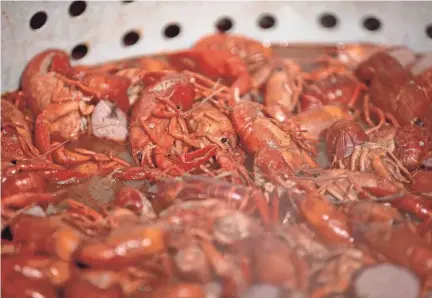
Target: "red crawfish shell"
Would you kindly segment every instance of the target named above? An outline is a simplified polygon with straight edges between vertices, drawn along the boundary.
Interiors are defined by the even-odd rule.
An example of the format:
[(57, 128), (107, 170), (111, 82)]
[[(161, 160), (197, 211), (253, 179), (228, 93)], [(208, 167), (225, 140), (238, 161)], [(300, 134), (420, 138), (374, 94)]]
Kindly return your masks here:
[(342, 159), (352, 154), (356, 146), (363, 144), (365, 142), (369, 141), (369, 137), (357, 123), (351, 120), (339, 120), (333, 124), (328, 130), (326, 136), (326, 140), (328, 155), (330, 159), (335, 155), (337, 159)]

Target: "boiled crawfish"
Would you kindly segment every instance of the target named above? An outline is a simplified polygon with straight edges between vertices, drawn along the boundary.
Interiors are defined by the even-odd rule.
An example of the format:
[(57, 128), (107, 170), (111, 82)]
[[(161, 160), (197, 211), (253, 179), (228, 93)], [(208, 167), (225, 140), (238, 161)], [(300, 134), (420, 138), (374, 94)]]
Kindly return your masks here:
[(329, 129), (326, 136), (327, 148), (329, 154), (329, 158), (333, 160), (333, 164), (340, 168), (348, 168), (353, 171), (357, 170), (362, 171), (371, 171), (390, 179), (401, 182), (410, 182), (412, 178), (408, 170), (402, 164), (393, 153), (378, 144), (369, 142), (368, 136), (356, 122), (344, 120), (339, 120), (332, 125)]
[(125, 78), (101, 75), (82, 75), (72, 69), (65, 53), (57, 50), (48, 50), (36, 56), (29, 62), (24, 71), (22, 82), (23, 91), (27, 94), (30, 101), (29, 105), (33, 112), (37, 116), (35, 124), (35, 144), (41, 153), (46, 155), (51, 161), (52, 146), (51, 141), (52, 137), (62, 140), (77, 139), (82, 128), (82, 116), (88, 116), (92, 113), (94, 106), (90, 104), (94, 99), (109, 99), (115, 101), (126, 113), (129, 105), (126, 91), (130, 84), (129, 80)]
[(366, 241), (367, 245), (385, 255), (388, 259), (401, 265), (409, 268), (421, 278), (428, 278), (432, 271), (432, 253), (430, 249), (416, 233), (409, 227), (408, 223), (394, 217), (394, 214), (386, 206), (370, 202), (360, 202), (349, 206), (349, 213), (352, 219), (351, 224), (355, 237), (360, 241)]
[[(229, 177), (233, 181), (240, 183), (244, 182), (251, 185), (253, 183), (247, 170), (244, 165), (245, 154), (238, 145), (237, 135), (231, 122), (230, 118), (223, 113), (215, 106), (209, 102), (203, 102), (194, 106), (193, 112), (188, 115), (186, 119), (191, 132), (191, 137), (197, 140), (200, 144), (205, 146), (213, 144), (217, 144), (218, 148), (215, 154), (216, 161), (222, 172), (221, 174), (230, 173)], [(209, 175), (213, 175), (214, 171), (210, 169)]]
[(233, 184), (222, 180), (218, 180), (207, 177), (199, 176), (186, 176), (181, 178), (166, 180), (159, 182), (148, 189), (148, 193), (153, 197), (154, 204), (161, 210), (178, 201), (200, 200), (211, 199), (218, 199), (246, 213), (250, 213), (258, 210), (262, 221), (267, 225), (270, 221), (270, 214), (265, 195), (260, 190), (249, 187)]
[(134, 106), (130, 121), (130, 144), (134, 160), (140, 167), (129, 169), (117, 176), (126, 179), (158, 179), (167, 175), (181, 175), (187, 171), (191, 170), (208, 161), (215, 153), (217, 145), (210, 145), (195, 151), (188, 152), (191, 147), (201, 147), (190, 137), (182, 112), (187, 111), (192, 107), (195, 95), (194, 85), (190, 81), (190, 77), (184, 74), (169, 74), (153, 85), (149, 86), (147, 90)]
[[(275, 171), (270, 169), (277, 165), (278, 169), (277, 173), (279, 178), (275, 177), (275, 183), (280, 183), (302, 167), (308, 165), (312, 167), (317, 165), (308, 154), (308, 150), (313, 152), (312, 148), (303, 137), (301, 132), (295, 130), (285, 131), (278, 126), (279, 125), (264, 115), (261, 104), (245, 100), (235, 105), (231, 116), (232, 122), (236, 131), (240, 138), (241, 144), (249, 154), (254, 155), (257, 164), (264, 172), (269, 173)], [(276, 159), (278, 162), (271, 161)]]
[(375, 126), (372, 121), (370, 115), (371, 110), (378, 116), (379, 122), (375, 129), (377, 129), (383, 125), (386, 118), (390, 120), (395, 126), (416, 125), (425, 129), (429, 134), (432, 130), (432, 124), (431, 119), (432, 111), (432, 107), (424, 89), (416, 83), (412, 74), (399, 63), (397, 59), (384, 52), (378, 52), (364, 62), (360, 64), (356, 70), (356, 75), (363, 81), (370, 84), (369, 89), (369, 94), (372, 105), (370, 105), (367, 97), (365, 101), (365, 119), (371, 126)]

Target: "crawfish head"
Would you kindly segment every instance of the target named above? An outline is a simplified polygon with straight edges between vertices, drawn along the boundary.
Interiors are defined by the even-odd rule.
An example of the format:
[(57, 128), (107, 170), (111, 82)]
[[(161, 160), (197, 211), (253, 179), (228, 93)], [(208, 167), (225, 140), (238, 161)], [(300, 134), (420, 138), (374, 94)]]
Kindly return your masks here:
[(369, 138), (360, 126), (355, 122), (351, 120), (338, 120), (330, 126), (326, 134), (326, 140), (328, 155), (330, 159), (334, 154), (337, 159), (342, 159), (352, 154), (356, 146), (363, 144), (365, 142), (369, 141)]
[(262, 42), (239, 35), (233, 34), (220, 33), (216, 33), (205, 36), (196, 42), (193, 49), (204, 50), (228, 50), (237, 55), (246, 62), (253, 61), (261, 60), (264, 58), (269, 58), (272, 53), (272, 48), (264, 46)]
[(68, 54), (61, 50), (51, 49), (40, 53), (32, 58), (25, 68), (21, 80), (21, 85), (23, 89), (27, 94), (30, 89), (30, 81), (33, 76), (38, 73), (46, 73), (52, 71), (65, 75), (69, 77), (76, 75), (75, 70), (70, 66)]
[(395, 154), (400, 160), (405, 167), (410, 170), (417, 168), (428, 151), (430, 146), (429, 139), (421, 128), (414, 126), (408, 125), (398, 129), (396, 132), (394, 139), (395, 143)]
[[(168, 74), (164, 76), (158, 81), (148, 88), (163, 98), (168, 98), (176, 105), (177, 109), (181, 111), (185, 111), (189, 110), (192, 106), (194, 102), (195, 94), (195, 89), (193, 84), (190, 78), (186, 75), (182, 73), (173, 73), (169, 72)], [(151, 73), (147, 74), (151, 76)]]

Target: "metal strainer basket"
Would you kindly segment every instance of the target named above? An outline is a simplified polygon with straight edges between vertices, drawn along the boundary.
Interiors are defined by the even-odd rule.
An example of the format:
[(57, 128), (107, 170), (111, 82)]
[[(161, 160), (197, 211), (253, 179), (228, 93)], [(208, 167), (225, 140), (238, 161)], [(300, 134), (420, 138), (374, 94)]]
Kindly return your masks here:
[(242, 34), (264, 41), (281, 43), (298, 42), (373, 42), (393, 44), (403, 44), (417, 51), (432, 51), (432, 2), (324, 2), (238, 1), (220, 2), (200, 1), (168, 2), (112, 1), (107, 2), (91, 1), (2, 1), (2, 92), (18, 87), (20, 74), (28, 60), (37, 53), (48, 48), (60, 48), (72, 54), (74, 64), (80, 63), (89, 64), (139, 55), (188, 47), (204, 34), (219, 30)]

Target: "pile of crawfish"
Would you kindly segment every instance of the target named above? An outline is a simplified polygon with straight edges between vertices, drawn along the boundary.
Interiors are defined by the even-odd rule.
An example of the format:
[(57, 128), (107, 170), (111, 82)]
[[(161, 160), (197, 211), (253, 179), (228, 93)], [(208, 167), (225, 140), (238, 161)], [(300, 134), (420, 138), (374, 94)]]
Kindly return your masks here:
[(94, 65), (71, 66), (68, 55), (60, 50), (48, 50), (35, 56), (23, 70), (19, 90), (2, 94), (1, 102), (1, 155), (2, 169), (1, 212), (2, 224), (1, 291), (3, 297), (110, 297), (193, 298), (216, 297), (432, 297), (432, 60), (429, 54), (419, 55), (404, 47), (353, 44), (335, 48), (310, 59), (279, 55), (275, 49), (245, 37), (225, 34), (214, 34), (201, 38), (191, 49)]

